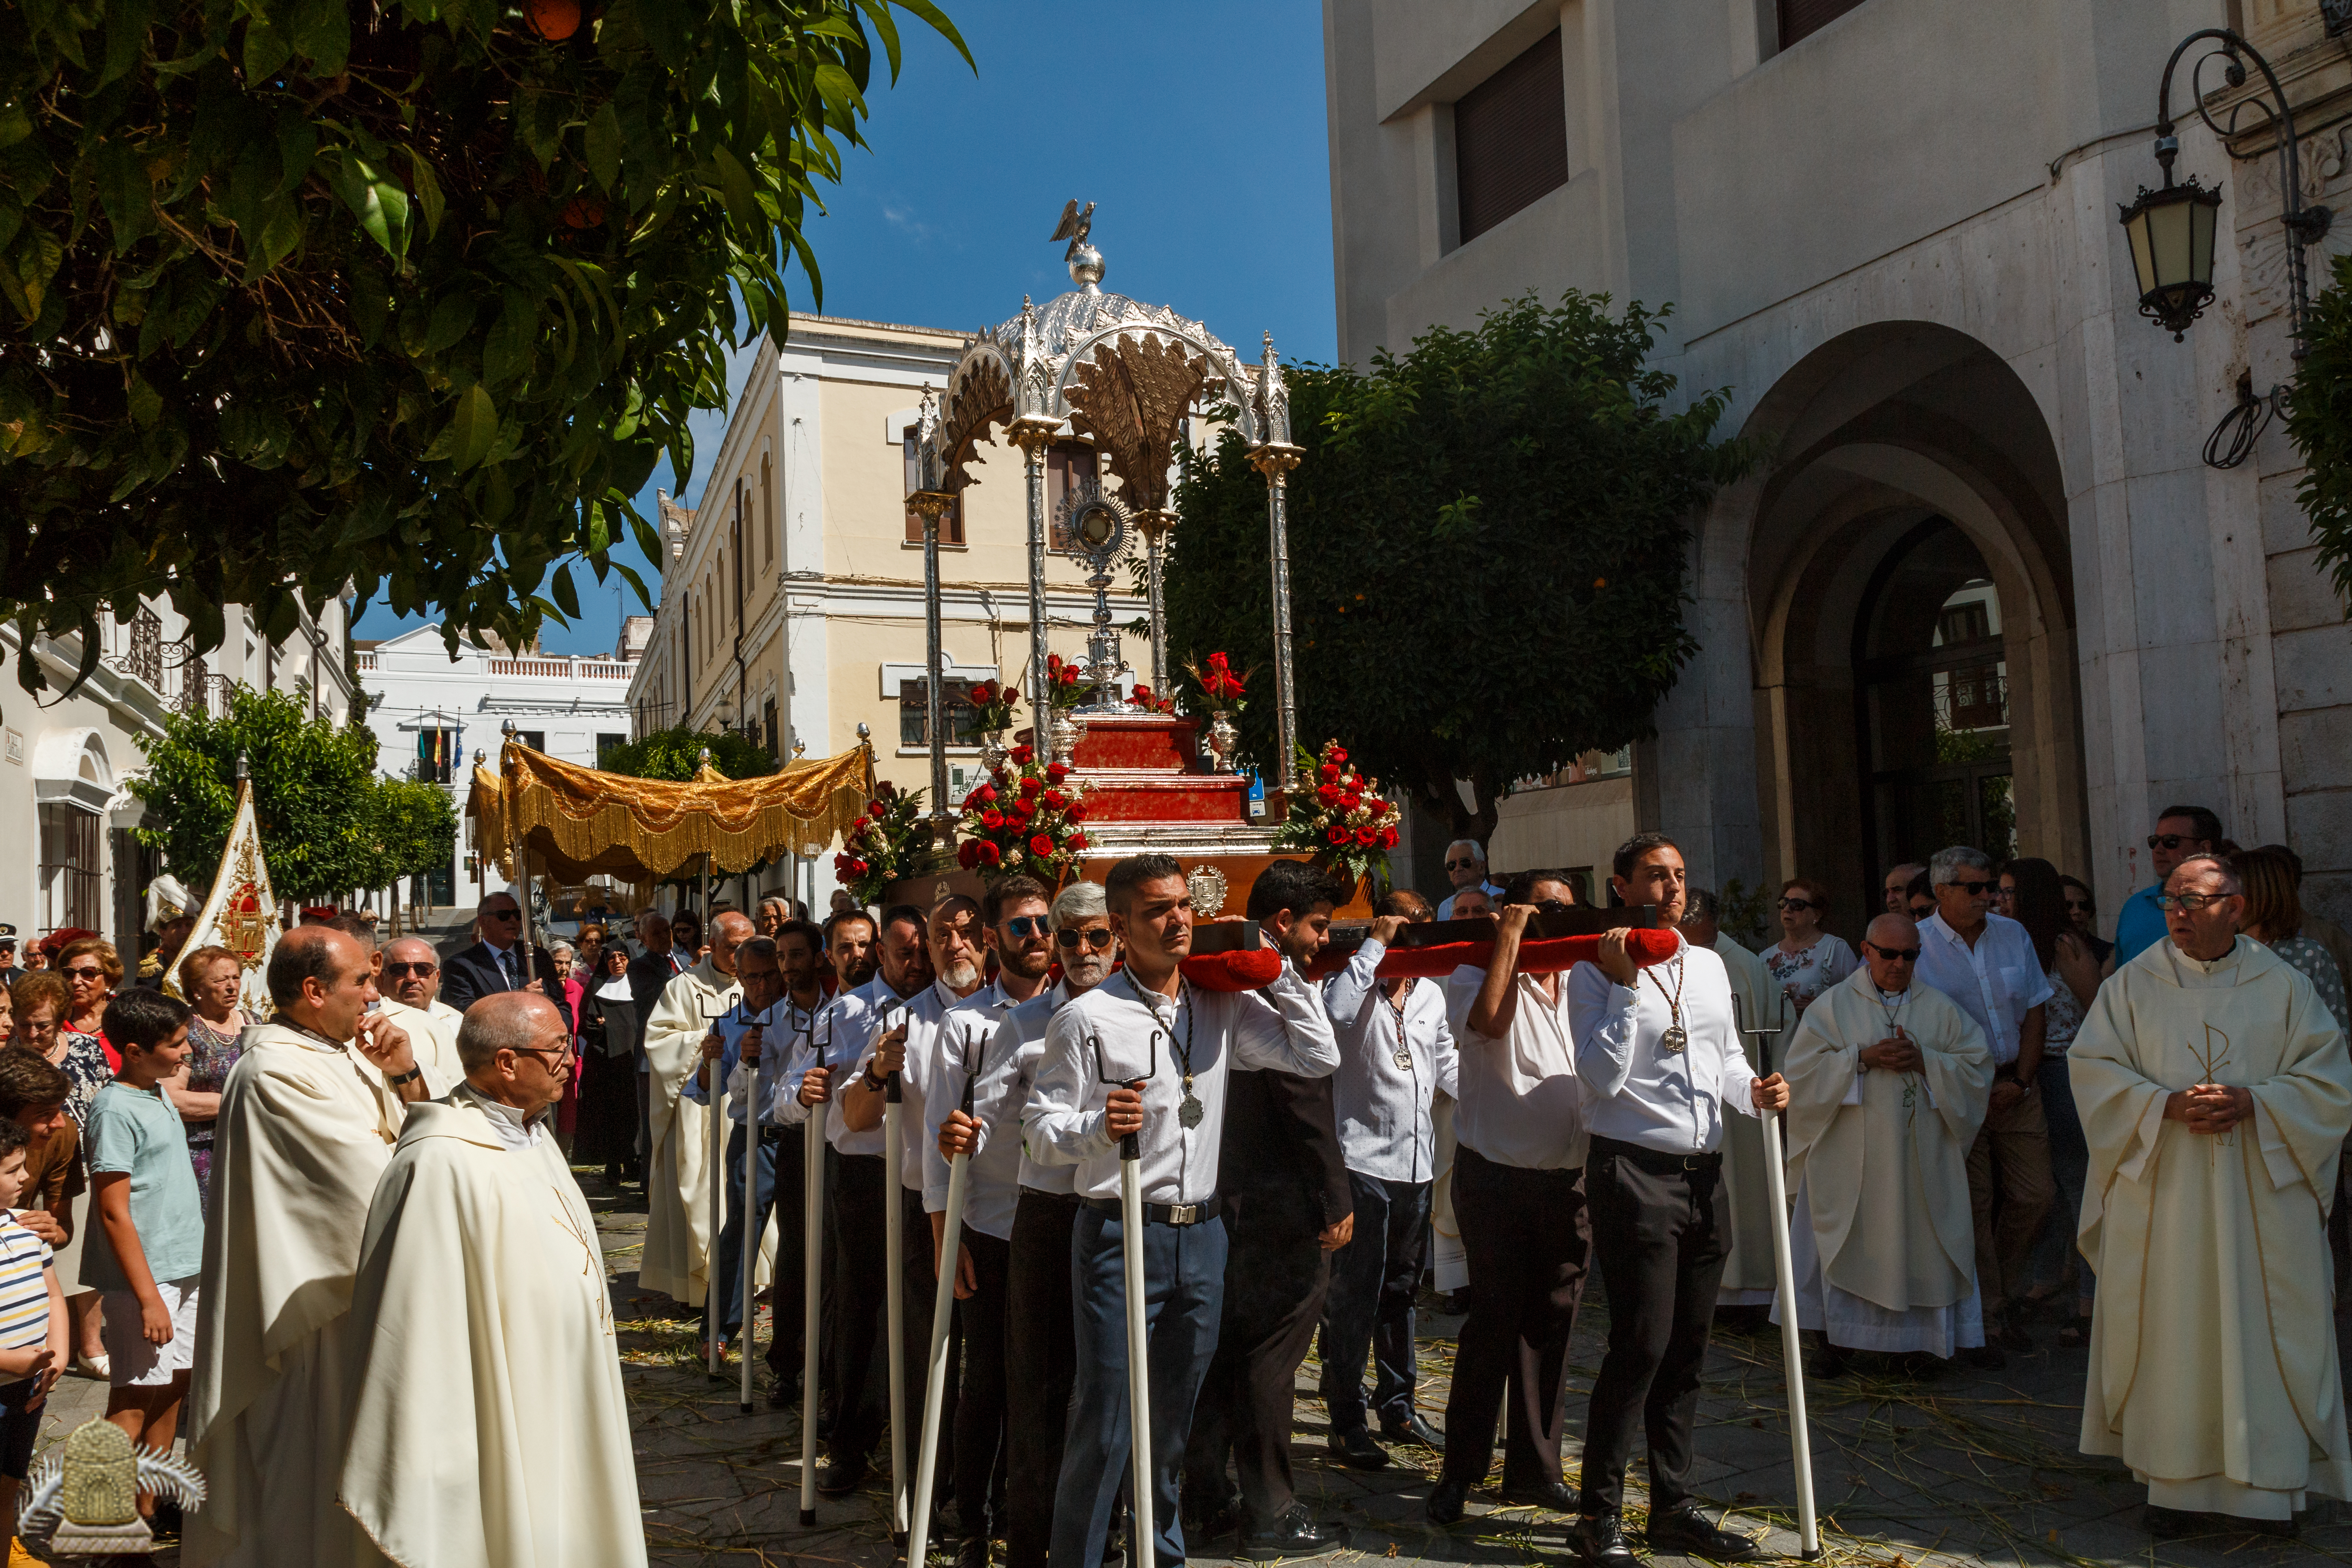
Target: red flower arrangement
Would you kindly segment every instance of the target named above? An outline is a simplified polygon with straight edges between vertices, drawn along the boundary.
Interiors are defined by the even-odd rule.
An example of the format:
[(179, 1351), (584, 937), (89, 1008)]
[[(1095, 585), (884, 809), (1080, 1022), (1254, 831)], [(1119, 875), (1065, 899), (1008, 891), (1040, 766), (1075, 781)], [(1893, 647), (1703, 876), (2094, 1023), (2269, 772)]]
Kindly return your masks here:
[(1087, 691), (1084, 667), (1076, 661), (1065, 662), (1058, 655), (1048, 654), (1047, 662), (1047, 689), (1052, 709), (1061, 710), (1075, 708), (1085, 699)]
[(972, 683), (966, 689), (964, 700), (977, 712), (976, 726), (981, 731), (1000, 731), (1009, 728), (1013, 721), (1013, 711), (1019, 704), (1019, 697), (1012, 687), (999, 682), (985, 680)]
[(1146, 710), (1173, 715), (1176, 710), (1173, 697), (1157, 692), (1148, 685), (1139, 682), (1132, 689), (1132, 702)]
[(1200, 689), (1208, 709), (1238, 712), (1244, 707), (1245, 683), (1251, 672), (1246, 670), (1237, 674), (1231, 669), (1228, 656), (1223, 651), (1215, 651), (1209, 656), (1205, 671), (1195, 662), (1188, 661), (1183, 668)]
[(1273, 839), (1275, 848), (1310, 851), (1319, 863), (1352, 880), (1387, 873), (1388, 851), (1398, 844), (1401, 815), (1396, 805), (1377, 794), (1377, 782), (1350, 768), (1348, 751), (1331, 740), (1318, 757), (1299, 747), (1298, 763), (1302, 780), (1314, 780), (1311, 792), (1302, 786), (1289, 795), (1286, 818)]
[(992, 771), (990, 777), (963, 799), (959, 864), (986, 878), (1022, 873), (1055, 886), (1072, 871), (1088, 842), (1082, 826), (1088, 815), (1081, 786), (1068, 783), (1070, 769), (1059, 763), (1038, 764), (1032, 747), (1015, 747), (1005, 764)]
[(890, 884), (913, 873), (916, 858), (930, 844), (931, 831), (920, 810), (925, 791), (901, 792), (888, 781), (879, 783), (865, 816), (845, 833), (842, 850), (835, 858), (835, 876), (861, 904), (871, 906), (882, 901)]

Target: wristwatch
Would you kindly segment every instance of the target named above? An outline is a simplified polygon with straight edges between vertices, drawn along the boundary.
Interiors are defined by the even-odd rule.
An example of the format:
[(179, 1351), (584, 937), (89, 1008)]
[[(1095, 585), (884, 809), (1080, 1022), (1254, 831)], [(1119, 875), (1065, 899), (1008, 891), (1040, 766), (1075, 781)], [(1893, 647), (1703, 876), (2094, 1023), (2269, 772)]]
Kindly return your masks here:
[(874, 1076), (870, 1065), (861, 1071), (860, 1082), (871, 1092), (881, 1092), (887, 1089), (887, 1079)]
[(389, 1085), (397, 1088), (424, 1077), (421, 1065), (413, 1065), (407, 1072), (396, 1075), (387, 1074), (387, 1081)]

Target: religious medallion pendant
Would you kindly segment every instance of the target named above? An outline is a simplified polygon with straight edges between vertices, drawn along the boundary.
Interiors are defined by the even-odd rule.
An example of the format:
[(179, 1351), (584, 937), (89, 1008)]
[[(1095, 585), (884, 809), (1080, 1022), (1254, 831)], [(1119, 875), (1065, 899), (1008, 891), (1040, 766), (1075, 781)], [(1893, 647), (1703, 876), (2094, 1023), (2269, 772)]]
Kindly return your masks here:
[(1688, 1036), (1684, 1027), (1677, 1023), (1671, 1025), (1662, 1034), (1660, 1042), (1663, 1049), (1670, 1054), (1681, 1054), (1685, 1050), (1688, 1043)]
[(1409, 1049), (1400, 1048), (1394, 1055), (1394, 1060), (1400, 1070), (1411, 1071), (1414, 1066), (1412, 1057)]
[(1188, 1130), (1197, 1128), (1203, 1119), (1205, 1112), (1203, 1103), (1192, 1092), (1192, 1079), (1188, 1076), (1183, 1082), (1183, 1097), (1178, 1109), (1178, 1119), (1181, 1126)]

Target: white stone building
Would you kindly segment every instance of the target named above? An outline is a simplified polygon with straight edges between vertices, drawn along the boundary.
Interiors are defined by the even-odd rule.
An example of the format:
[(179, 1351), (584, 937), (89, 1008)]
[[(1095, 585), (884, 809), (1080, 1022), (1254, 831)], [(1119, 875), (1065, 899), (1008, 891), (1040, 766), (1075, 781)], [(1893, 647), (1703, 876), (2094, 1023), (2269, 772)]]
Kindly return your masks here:
[[(1763, 466), (1717, 500), (1697, 528), (1689, 625), (1704, 645), (1636, 752), (1625, 818), (1675, 835), (1703, 885), (1813, 875), (1837, 890), (1833, 927), (1856, 931), (1881, 868), (1957, 841), (2043, 857), (2093, 882), (2105, 920), (2147, 876), (2144, 837), (2166, 804), (2210, 805), (2240, 843), (2289, 842), (2306, 860), (2308, 900), (2352, 918), (2352, 639), (2294, 499), (2297, 458), (2275, 422), (2240, 468), (2208, 468), (2200, 453), (2248, 374), (2257, 393), (2291, 377), (2275, 141), (2257, 131), (2224, 145), (2191, 115), (2188, 69), (2174, 87), (2180, 171), (2224, 192), (2215, 300), (2182, 342), (2143, 319), (2117, 208), (2161, 177), (2151, 149), (2158, 79), (2176, 44), (2198, 27), (2238, 26), (2277, 67), (2297, 114), (2308, 195), (2346, 213), (2352, 58), (2317, 0), (1324, 0), (1340, 353), (1354, 363), (1516, 294), (1575, 289), (1675, 308), (1658, 357), (1688, 394), (1728, 388), (1724, 430), (1769, 443)], [(2315, 279), (2352, 237), (2342, 218), (2312, 258)]]
[(449, 787), (462, 821), (452, 865), (411, 896), (426, 895), (435, 906), (475, 906), (482, 895), (508, 888), (494, 864), (471, 858), (462, 817), (477, 752), (495, 773), (506, 726), (511, 724), (522, 742), (562, 761), (594, 767), (605, 749), (631, 739), (628, 693), (635, 662), (651, 630), (651, 616), (625, 617), (614, 657), (586, 658), (482, 646), (462, 639), (453, 658), (436, 625), (416, 627), (388, 639), (358, 642), (355, 659), (381, 748), (381, 771), (385, 776), (436, 783)]
[[(0, 664), (8, 673), (0, 689), (0, 835), (20, 848), (0, 867), (0, 915), (27, 943), (62, 926), (93, 930), (115, 943), (129, 965), (140, 953), (145, 886), (163, 867), (155, 852), (139, 847), (130, 836), (145, 810), (127, 788), (145, 765), (139, 741), (161, 735), (166, 714), (184, 708), (223, 712), (226, 687), (236, 684), (301, 693), (314, 713), (341, 722), (354, 703), (347, 664), (350, 605), (336, 600), (315, 620), (305, 613), (287, 645), (271, 645), (238, 605), (226, 608), (223, 647), (199, 659), (184, 644), (187, 625), (165, 605), (149, 605), (129, 621), (103, 615), (98, 632), (105, 645), (93, 675), (68, 697), (83, 654), (79, 637), (38, 638), (34, 650), (51, 688), (37, 695), (21, 690), (14, 678), (21, 635), (15, 624), (0, 625)], [(213, 868), (176, 871), (201, 898)]]

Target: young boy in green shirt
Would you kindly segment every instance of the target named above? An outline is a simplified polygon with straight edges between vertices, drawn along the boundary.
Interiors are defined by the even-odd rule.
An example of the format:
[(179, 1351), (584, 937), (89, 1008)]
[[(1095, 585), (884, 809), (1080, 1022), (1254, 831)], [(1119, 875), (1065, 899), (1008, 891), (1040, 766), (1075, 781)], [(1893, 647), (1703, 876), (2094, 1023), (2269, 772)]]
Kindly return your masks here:
[[(84, 1254), (84, 1282), (102, 1291), (110, 1387), (107, 1416), (137, 1444), (169, 1453), (191, 1374), (205, 1220), (182, 1119), (158, 1083), (177, 1072), (187, 1053), (189, 1007), (159, 991), (133, 989), (120, 994), (105, 1010), (101, 1029), (121, 1056), (118, 1077), (97, 1094), (84, 1127), (99, 1233)], [(152, 1517), (155, 1500), (142, 1492), (141, 1510)]]

